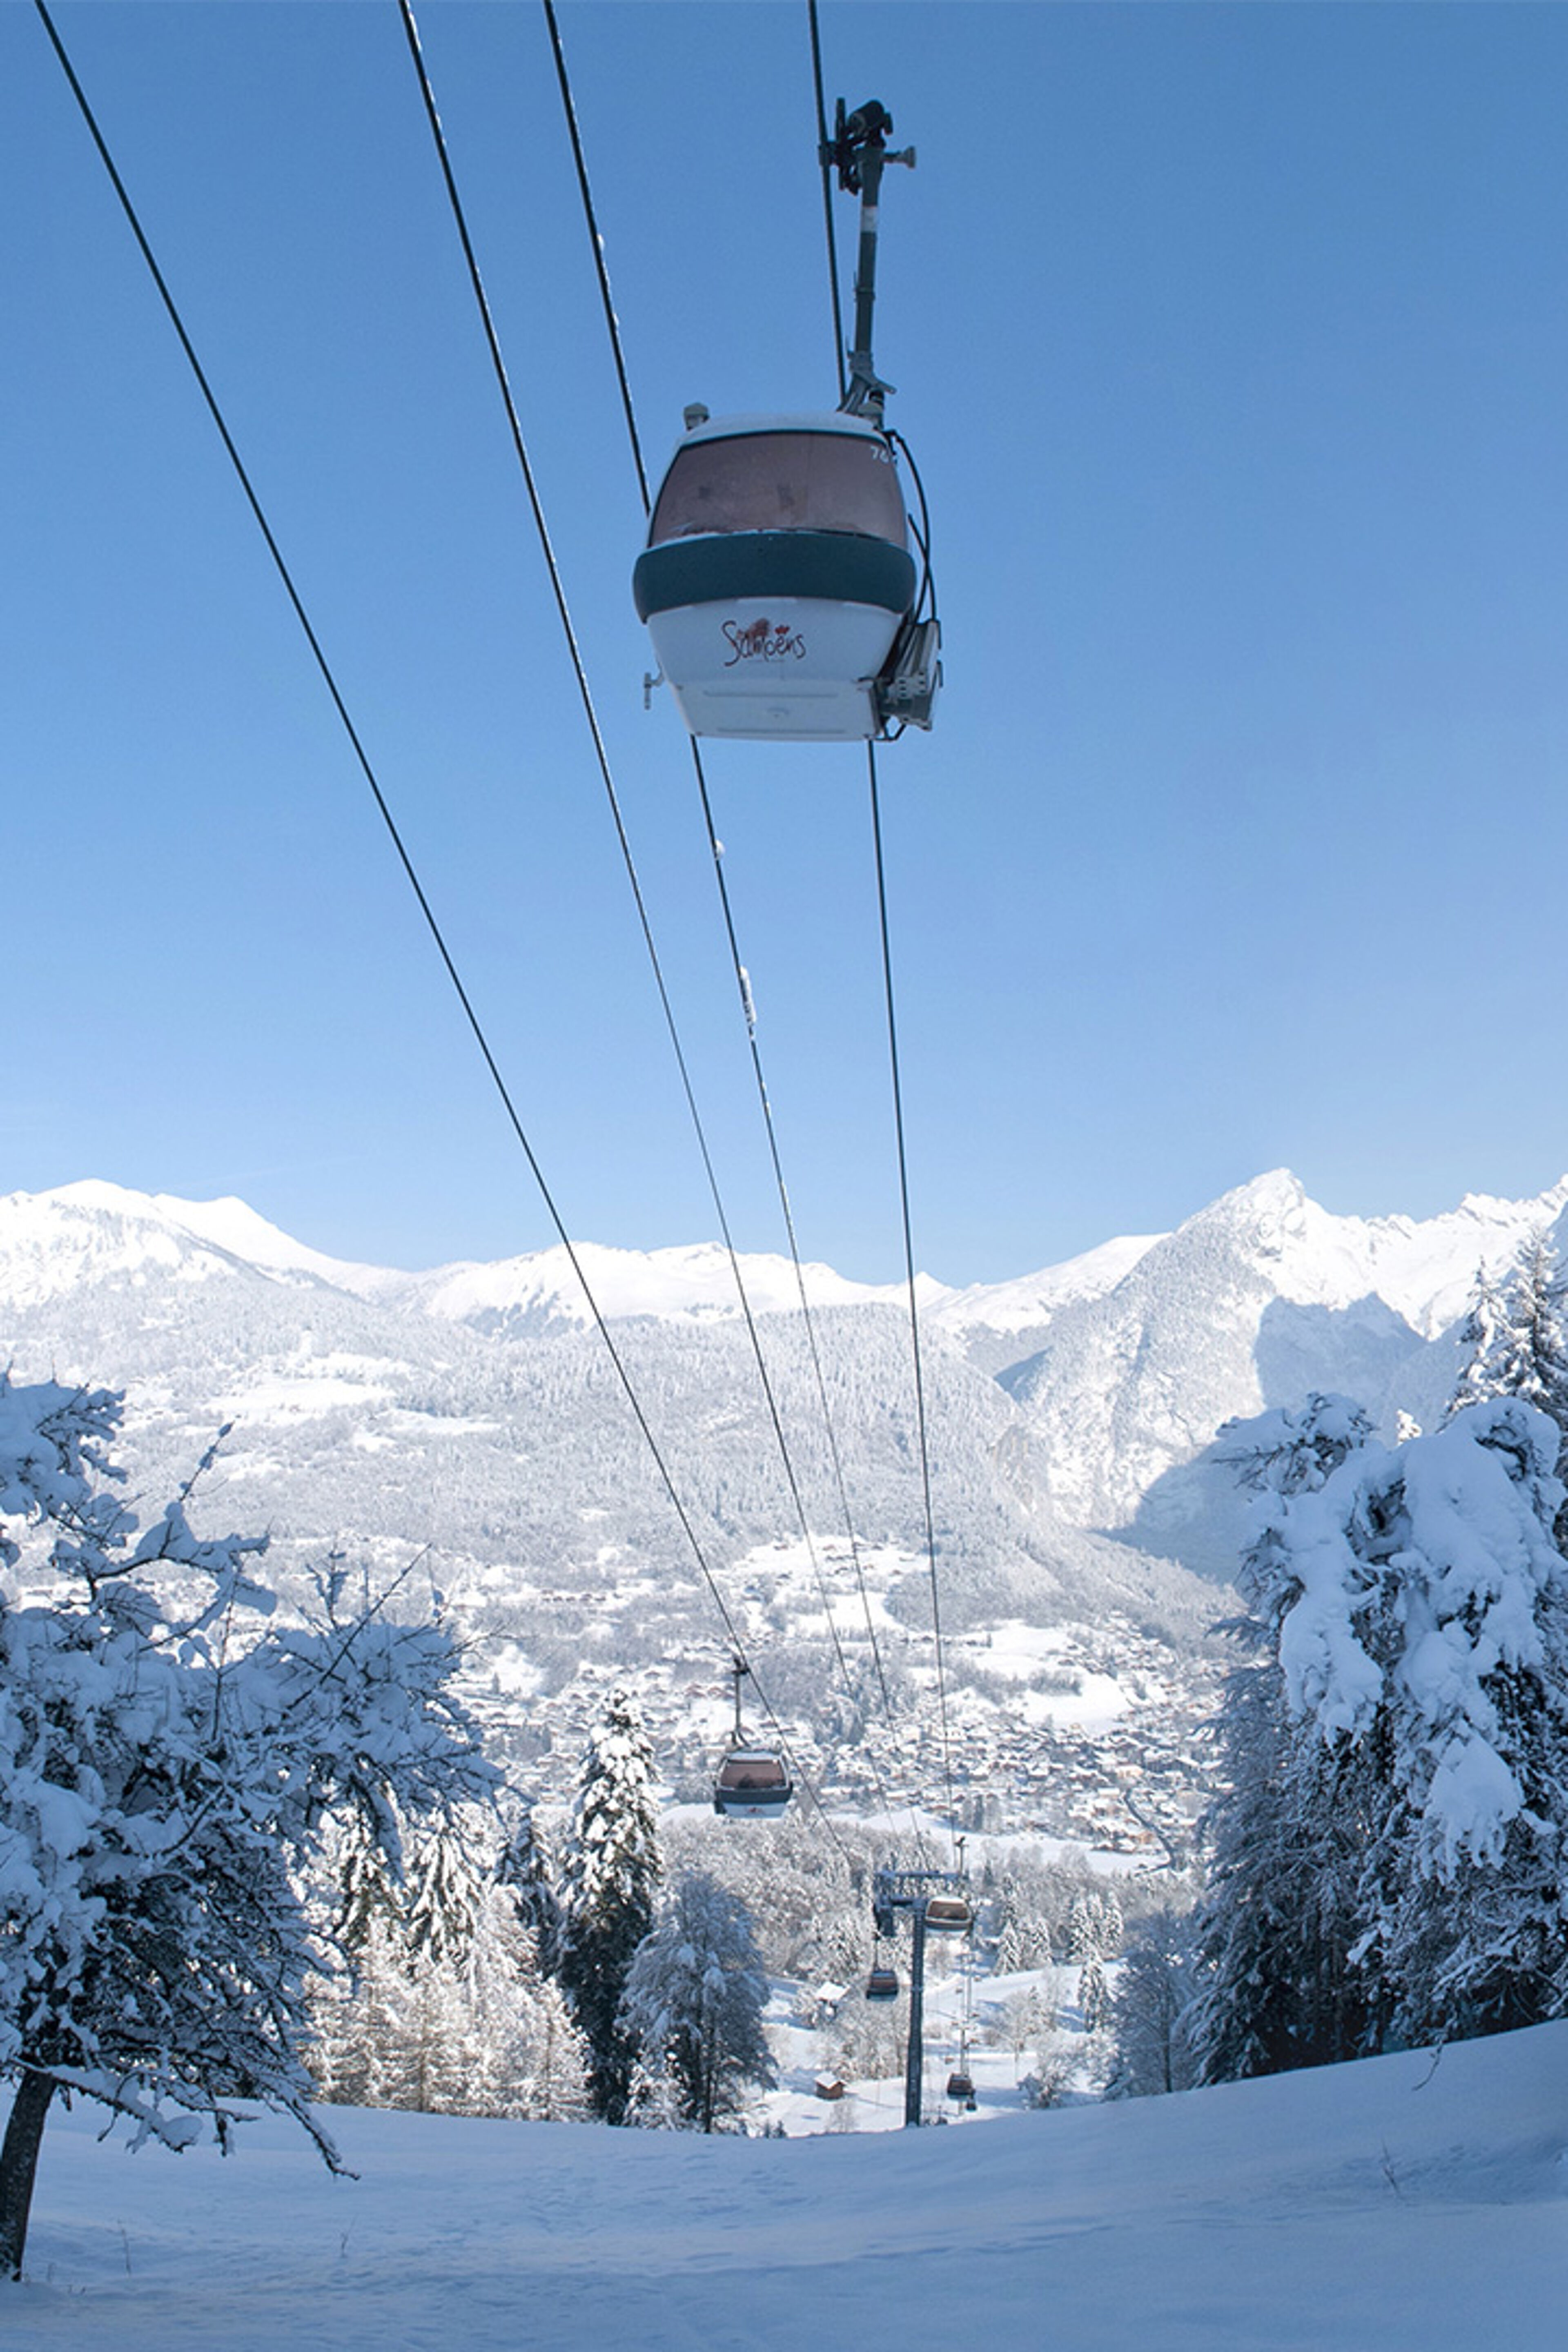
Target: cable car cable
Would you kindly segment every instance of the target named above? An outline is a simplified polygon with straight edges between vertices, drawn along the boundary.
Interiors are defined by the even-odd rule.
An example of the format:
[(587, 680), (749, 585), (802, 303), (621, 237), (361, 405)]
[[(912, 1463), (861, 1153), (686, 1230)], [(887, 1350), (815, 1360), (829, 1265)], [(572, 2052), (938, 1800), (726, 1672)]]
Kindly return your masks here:
[[(730, 1261), (787, 1479), (825, 1603), (829, 1631), (847, 1683), (848, 1675), (782, 1421), (731, 1234), (666, 983), (589, 682), (521, 422), (424, 57), (410, 0), (399, 0), (399, 10), (447, 193), (482, 325), (599, 769), (605, 791), (686, 1098)], [(744, 1646), (704, 1557), (698, 1554), (736, 1654), (744, 1655)], [(784, 1753), (788, 1752), (781, 1726), (754, 1672), (747, 1669)], [(810, 1778), (796, 1765), (796, 1775), (827, 1821)], [(570, 111), (571, 100), (563, 60), (558, 68), (564, 100)], [(608, 275), (601, 275), (602, 292), (609, 309)], [(628, 425), (636, 431), (626, 391)]]
[(846, 399), (848, 388), (833, 199), (830, 149), (823, 78), (817, 0), (808, 0), (808, 12), (828, 268), (836, 357), (840, 404)]
[[(930, 1454), (908, 1178), (908, 1169), (875, 740), (867, 746), (879, 927), (880, 930), (918, 1437), (925, 1526), (942, 1766), (951, 1833), (956, 1832), (945, 1674), (931, 1481)], [(826, 193), (829, 187), (826, 100), (816, 0), (807, 0), (816, 102)], [(918, 537), (924, 570), (915, 608), (917, 614), (929, 592), (934, 599), (930, 554), (929, 512), (920, 475), (902, 436), (889, 433), (910, 460), (922, 516)], [(837, 254), (831, 233), (831, 202), (828, 258), (841, 384), (843, 380), (843, 339)]]
[(484, 1030), (308, 613), (142, 224), (44, 0), (34, 2), (254, 517), (504, 1108), (699, 1562), (707, 1567), (698, 1542)]
[[(832, 1643), (847, 1683), (848, 1673), (782, 1420), (673, 1011), (586, 673), (580, 652), (493, 320), (472, 245), (408, 0), (400, 0), (400, 9), (498, 382), (561, 619), (683, 1088), (786, 1478), (824, 1604)], [(562, 92), (578, 168), (579, 184), (599, 265), (600, 288), (616, 360), (627, 424), (646, 509), (647, 489), (611, 296), (554, 13), (545, 0)]]
[(816, 1337), (815, 1318), (808, 1303), (801, 1256), (751, 1003), (749, 982), (742, 960), (723, 866), (723, 852), (717, 832), (700, 748), (695, 739), (691, 739), (691, 751), (727, 937), (746, 1023), (753, 1074), (785, 1229), (837, 1487), (847, 1530), (885, 1711), (892, 1722), (892, 1705), (874, 1623), (859, 1545), (855, 1531), (837, 1437), (827, 1400), (826, 1379)]
[(576, 169), (579, 190), (610, 337), (621, 398), (645, 511), (649, 511), (651, 500), (616, 315), (611, 294), (602, 236), (599, 232), (553, 0), (542, 0), (569, 136)]
[[(742, 1650), (740, 1636), (716, 1580), (534, 1151), (485, 1033), (293, 579), (132, 201), (45, 0), (34, 4), (254, 517), (469, 1026), (549, 1216), (566, 1254), (684, 1534), (736, 1651)], [(836, 1846), (848, 1859), (809, 1777), (796, 1768), (798, 1779), (816, 1805)], [(779, 1735), (781, 1751), (789, 1751), (760, 1682), (757, 1695)]]
[(919, 1451), (931, 1596), (942, 1767), (951, 1833), (957, 1836), (931, 1489), (929, 1440), (908, 1177), (908, 1164), (875, 743), (868, 742), (867, 751), (889, 1055)]
[[(812, 1311), (806, 1296), (803, 1268), (761, 1056), (755, 1031), (749, 985), (740, 950), (721, 862), (722, 853), (718, 838), (699, 745), (692, 740), (691, 750), (708, 839), (712, 856), (732, 966), (748, 1031), (754, 1077), (760, 1101), (796, 1282), (836, 1484), (844, 1518), (879, 1685), (889, 1722), (892, 1722), (892, 1705), (865, 1578), (864, 1568), (848, 1499), (840, 1454), (828, 1405), (826, 1383)], [(626, 367), (604, 255), (603, 241), (598, 226), (562, 39), (552, 0), (543, 0), (556, 72), (570, 133), (580, 193), (590, 234), (604, 313), (611, 342), (645, 513), (650, 509), (651, 500), (637, 426)], [(824, 1587), (823, 1597), (827, 1621), (847, 1686), (853, 1698), (847, 1664), (837, 1638), (831, 1605)], [(744, 1306), (744, 1289), (736, 1263), (736, 1278)], [(891, 1811), (883, 1790), (884, 1810)], [(406, 14), (407, 0), (399, 0)], [(767, 1387), (765, 1367), (762, 1375)], [(763, 1362), (758, 1344), (759, 1366)], [(807, 1530), (808, 1549), (812, 1542)], [(812, 1565), (816, 1566), (814, 1549)]]

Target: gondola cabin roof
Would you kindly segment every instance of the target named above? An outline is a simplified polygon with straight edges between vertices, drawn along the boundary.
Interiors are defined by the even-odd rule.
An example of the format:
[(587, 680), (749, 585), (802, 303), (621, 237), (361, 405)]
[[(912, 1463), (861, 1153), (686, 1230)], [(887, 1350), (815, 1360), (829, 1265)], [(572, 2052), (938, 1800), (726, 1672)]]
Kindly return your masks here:
[(916, 600), (917, 579), (893, 446), (870, 421), (834, 412), (705, 418), (690, 426), (670, 460), (654, 502), (647, 545), (634, 572), (634, 596), (688, 728), (694, 735), (817, 740), (868, 740), (883, 730), (876, 685)]

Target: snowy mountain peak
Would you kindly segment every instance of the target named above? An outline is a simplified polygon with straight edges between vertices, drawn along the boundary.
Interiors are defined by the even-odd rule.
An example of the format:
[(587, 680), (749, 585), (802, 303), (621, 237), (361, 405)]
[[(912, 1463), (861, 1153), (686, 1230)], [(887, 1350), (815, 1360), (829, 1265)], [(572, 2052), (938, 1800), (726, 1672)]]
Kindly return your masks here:
[(36, 1305), (89, 1283), (120, 1279), (142, 1282), (162, 1276), (195, 1280), (239, 1263), (271, 1276), (328, 1282), (336, 1287), (363, 1292), (377, 1285), (377, 1271), (336, 1261), (295, 1241), (234, 1196), (195, 1202), (89, 1178), (46, 1192), (0, 1196), (0, 1292), (12, 1305)]
[[(1568, 1179), (1531, 1201), (1470, 1194), (1456, 1208), (1429, 1218), (1336, 1216), (1312, 1199), (1291, 1171), (1275, 1168), (1230, 1191), (1164, 1235), (1124, 1236), (1016, 1281), (954, 1291), (922, 1279), (921, 1309), (974, 1385), (964, 1407), (991, 1444), (1010, 1420), (1008, 1464), (1056, 1525), (1131, 1534), (1140, 1547), (1206, 1566), (1235, 1561), (1214, 1442), (1223, 1424), (1327, 1389), (1356, 1396), (1391, 1434), (1401, 1412), (1430, 1427), (1453, 1390), (1454, 1333), (1480, 1272), (1504, 1275), (1540, 1233), (1568, 1226)], [(353, 1405), (389, 1391), (384, 1360), (447, 1360), (458, 1339), (506, 1381), (554, 1380), (531, 1344), (580, 1332), (592, 1321), (582, 1282), (565, 1248), (411, 1274), (348, 1264), (307, 1248), (234, 1197), (199, 1202), (87, 1182), (0, 1200), (0, 1299), (52, 1371), (74, 1332), (95, 1335), (79, 1360), (82, 1377), (133, 1378), (158, 1350), (199, 1361), (242, 1330), (253, 1334), (222, 1391), (277, 1416)], [(729, 1251), (710, 1242), (641, 1252), (581, 1243), (574, 1255), (604, 1315), (653, 1325), (646, 1344), (688, 1392), (730, 1359), (740, 1307)], [(845, 1382), (876, 1402), (863, 1433), (868, 1445), (887, 1433), (878, 1418), (903, 1376), (868, 1323), (834, 1337)], [(796, 1269), (784, 1256), (750, 1253), (739, 1261), (752, 1311), (788, 1318), (799, 1307)], [(904, 1307), (904, 1286), (858, 1284), (813, 1264), (802, 1275), (814, 1308)], [(485, 1371), (431, 1372), (426, 1391), (472, 1395), (478, 1428), (489, 1410)], [(359, 1429), (355, 1444), (393, 1448), (400, 1436)], [(485, 1351), (498, 1341), (514, 1350), (506, 1370)], [(274, 1358), (263, 1381), (260, 1332)]]
[(934, 1320), (958, 1333), (983, 1328), (1004, 1334), (1043, 1328), (1063, 1307), (1109, 1294), (1165, 1234), (1119, 1236), (1072, 1258), (1009, 1282), (974, 1286), (948, 1295), (934, 1307)]
[[(676, 1245), (645, 1253), (583, 1242), (569, 1254), (563, 1245), (491, 1264), (461, 1262), (396, 1282), (395, 1294), (427, 1313), (488, 1332), (515, 1337), (564, 1328), (586, 1328), (593, 1318), (584, 1280), (607, 1319), (638, 1317), (689, 1323), (733, 1320), (742, 1312), (730, 1251), (718, 1244)], [(903, 1286), (868, 1286), (846, 1279), (823, 1264), (803, 1264), (798, 1283), (793, 1261), (774, 1254), (738, 1254), (738, 1267), (752, 1313), (789, 1312), (798, 1309), (802, 1283), (812, 1309), (862, 1304), (904, 1304)], [(935, 1307), (952, 1294), (923, 1276), (916, 1287), (922, 1307)]]

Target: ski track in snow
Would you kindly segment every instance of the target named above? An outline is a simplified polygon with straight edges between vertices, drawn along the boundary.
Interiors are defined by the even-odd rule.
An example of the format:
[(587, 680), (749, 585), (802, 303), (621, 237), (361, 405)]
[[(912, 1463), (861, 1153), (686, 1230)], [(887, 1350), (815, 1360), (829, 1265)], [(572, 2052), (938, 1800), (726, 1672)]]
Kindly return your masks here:
[(987, 2128), (770, 2142), (341, 2110), (329, 2116), (358, 2180), (329, 2179), (296, 2133), (268, 2118), (246, 2131), (234, 2158), (100, 2146), (89, 2113), (51, 2119), (40, 2171), (26, 2285), (4, 2291), (7, 2352), (104, 2346), (135, 2352), (574, 2352), (634, 2343), (648, 2352), (806, 2352), (806, 2347), (927, 2352), (983, 2336), (991, 2352), (1559, 2352), (1568, 2240), (1568, 2023), (1483, 2042), (1167, 2098), (999, 2118)]

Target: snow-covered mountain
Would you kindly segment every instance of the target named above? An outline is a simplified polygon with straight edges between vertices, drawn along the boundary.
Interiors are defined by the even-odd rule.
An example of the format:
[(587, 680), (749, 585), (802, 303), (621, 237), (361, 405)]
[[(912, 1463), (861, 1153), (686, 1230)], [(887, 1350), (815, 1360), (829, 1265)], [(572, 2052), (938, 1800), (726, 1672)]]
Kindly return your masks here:
[(145, 1193), (98, 1180), (86, 1180), (51, 1192), (0, 1197), (0, 1311), (27, 1311), (96, 1285), (122, 1282), (136, 1286), (168, 1280), (188, 1283), (242, 1268), (280, 1279), (321, 1283), (361, 1296), (392, 1288), (405, 1278), (331, 1258), (292, 1239), (234, 1196), (203, 1202)]
[(1479, 1273), (1504, 1273), (1536, 1234), (1554, 1229), (1568, 1199), (1568, 1179), (1535, 1200), (1515, 1202), (1470, 1194), (1457, 1210), (1430, 1219), (1335, 1217), (1317, 1205), (1289, 1172), (1277, 1170), (1227, 1194), (1144, 1250), (1112, 1288), (1063, 1306), (1036, 1352), (1000, 1373), (1042, 1450), (1047, 1487), (1058, 1509), (1074, 1523), (1121, 1531), (1141, 1545), (1221, 1574), (1234, 1559), (1241, 1519), (1230, 1474), (1214, 1459), (1214, 1439), (1226, 1422), (1297, 1402), (1312, 1389), (1342, 1391), (1365, 1404), (1393, 1434), (1399, 1412), (1429, 1424), (1451, 1393), (1458, 1367), (1454, 1336)]
[[(459, 1263), (411, 1276), (383, 1276), (381, 1295), (477, 1330), (506, 1338), (535, 1337), (563, 1330), (587, 1330), (595, 1320), (583, 1284), (563, 1246), (490, 1264)], [(742, 1312), (730, 1252), (715, 1243), (642, 1253), (585, 1243), (573, 1245), (578, 1265), (601, 1312), (610, 1320), (639, 1317), (690, 1324), (736, 1319)], [(790, 1259), (768, 1254), (737, 1254), (746, 1297), (754, 1315), (796, 1311), (803, 1285), (811, 1312), (840, 1306), (879, 1304), (903, 1306), (904, 1287), (855, 1284), (818, 1263), (804, 1264), (799, 1283)], [(951, 1296), (942, 1286), (921, 1276), (916, 1290), (921, 1306), (938, 1306)]]
[[(1221, 1504), (1205, 1462), (1221, 1425), (1322, 1387), (1347, 1390), (1392, 1425), (1396, 1411), (1432, 1419), (1453, 1384), (1453, 1339), (1479, 1271), (1505, 1271), (1534, 1234), (1555, 1225), (1568, 1202), (1568, 1180), (1524, 1202), (1471, 1194), (1456, 1210), (1430, 1219), (1339, 1217), (1321, 1209), (1289, 1172), (1275, 1171), (1226, 1194), (1165, 1235), (1114, 1238), (1077, 1258), (1005, 1283), (957, 1290), (921, 1278), (921, 1318), (946, 1381), (964, 1387), (976, 1445), (1059, 1525), (1131, 1534), (1142, 1548), (1223, 1566), (1199, 1521)], [(16, 1335), (59, 1342), (75, 1324), (105, 1352), (71, 1369), (134, 1382), (161, 1370), (172, 1329), (188, 1323), (188, 1402), (194, 1405), (229, 1351), (207, 1326), (234, 1324), (236, 1286), (284, 1349), (243, 1353), (204, 1391), (241, 1420), (275, 1423), (391, 1395), (384, 1363), (434, 1360), (445, 1378), (495, 1361), (515, 1385), (526, 1342), (581, 1339), (593, 1326), (582, 1284), (561, 1247), (488, 1265), (455, 1264), (415, 1274), (338, 1261), (291, 1239), (237, 1199), (197, 1203), (93, 1181), (0, 1200), (0, 1306)], [(713, 1244), (640, 1253), (584, 1243), (576, 1255), (605, 1318), (648, 1326), (644, 1342), (680, 1383), (746, 1387), (736, 1356), (739, 1303), (729, 1253)], [(803, 1274), (812, 1308), (837, 1336), (836, 1360), (857, 1359), (896, 1416), (902, 1287), (861, 1285), (813, 1264)], [(748, 1300), (787, 1360), (799, 1289), (789, 1260), (753, 1253), (739, 1258)], [(875, 1447), (876, 1412), (847, 1440), (852, 1454)], [(463, 1350), (466, 1339), (511, 1343), (500, 1359)]]
[[(0, 1201), (0, 1340), (16, 1378), (79, 1378), (128, 1390), (127, 1450), (137, 1491), (163, 1498), (226, 1422), (234, 1425), (196, 1500), (226, 1526), (269, 1526), (283, 1581), (333, 1549), (398, 1571), (422, 1547), (501, 1691), (529, 1695), (527, 1740), (563, 1748), (606, 1672), (638, 1673), (675, 1748), (710, 1706), (678, 1698), (721, 1647), (709, 1591), (563, 1252), (414, 1273), (341, 1262), (294, 1241), (237, 1200), (197, 1203), (90, 1182)], [(1037, 1827), (1148, 1757), (1150, 1738), (1185, 1759), (1215, 1597), (1198, 1579), (1230, 1575), (1243, 1528), (1222, 1426), (1321, 1388), (1354, 1394), (1393, 1432), (1401, 1411), (1429, 1426), (1454, 1387), (1457, 1329), (1479, 1267), (1496, 1275), (1564, 1213), (1568, 1182), (1521, 1203), (1475, 1197), (1436, 1219), (1333, 1217), (1279, 1171), (1232, 1192), (1163, 1236), (1126, 1237), (1014, 1282), (962, 1290), (921, 1283), (927, 1404), (941, 1587), (972, 1788), (1026, 1793)], [(585, 1244), (580, 1256), (706, 1559), (718, 1569), (799, 1735), (854, 1780), (855, 1756), (839, 1754), (833, 1629), (861, 1640), (869, 1606), (916, 1689), (931, 1670), (923, 1516), (904, 1297), (811, 1266), (805, 1276), (833, 1430), (826, 1430), (791, 1265), (762, 1255), (741, 1260), (805, 1521), (796, 1507), (722, 1251), (708, 1245), (641, 1254)], [(1012, 1744), (1025, 1719), (1066, 1739), (1047, 1762)], [(908, 1755), (909, 1788), (931, 1785), (923, 1732)], [(1072, 1724), (1100, 1749), (1075, 1764)]]

